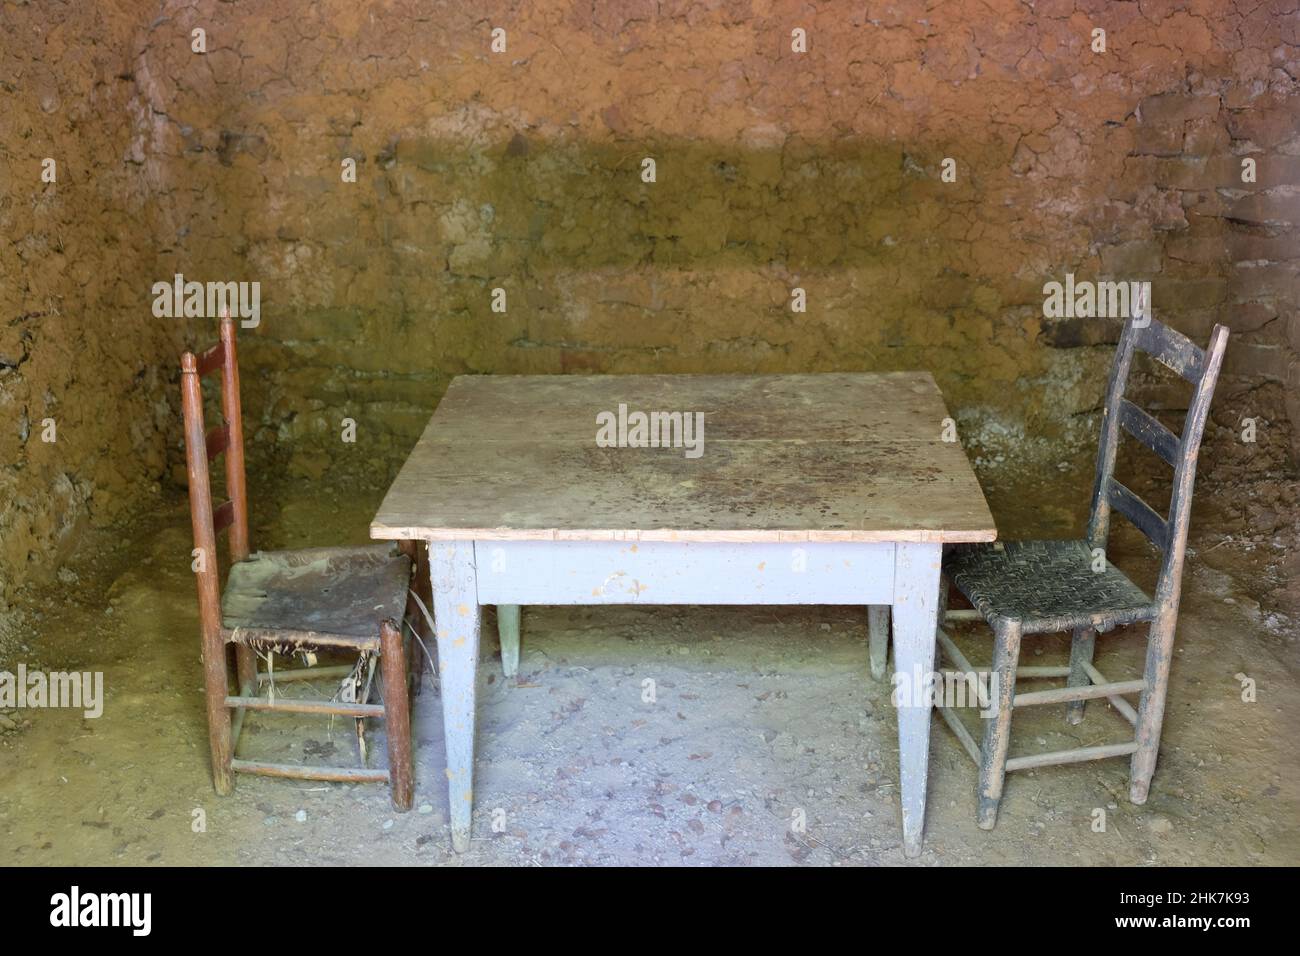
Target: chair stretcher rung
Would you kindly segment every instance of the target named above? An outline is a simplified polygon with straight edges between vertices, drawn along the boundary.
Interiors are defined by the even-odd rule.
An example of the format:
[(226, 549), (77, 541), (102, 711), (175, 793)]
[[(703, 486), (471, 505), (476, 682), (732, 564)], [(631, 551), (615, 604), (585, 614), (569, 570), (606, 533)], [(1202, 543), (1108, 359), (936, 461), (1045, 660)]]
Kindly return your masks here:
[[(1118, 696), (1108, 696), (1107, 698), (1113, 707), (1133, 725), (1136, 726), (1138, 716), (1137, 712), (1129, 702)], [(1090, 663), (1084, 661), (1083, 666), (1093, 683), (1099, 685), (1104, 685), (1108, 683), (1102, 674)]]
[(977, 767), (980, 765), (980, 748), (969, 731), (950, 708), (940, 706), (936, 706), (936, 710), (954, 733), (966, 751)]
[(258, 683), (304, 680), (312, 680), (317, 678), (338, 677), (345, 677), (354, 671), (355, 667), (351, 665), (331, 665), (325, 666), (276, 670), (269, 672), (258, 672)]
[(936, 663), (940, 662), (942, 658), (942, 653), (946, 651), (959, 670), (969, 673), (976, 670), (951, 639), (942, 629), (937, 629), (936, 635), (939, 646), (937, 650)]
[[(242, 708), (237, 710), (232, 720), (231, 742), (231, 751), (232, 755), (237, 753), (246, 711)], [(240, 696), (248, 696), (253, 694), (254, 688), (251, 682), (246, 682), (240, 689)]]
[[(985, 674), (990, 672), (991, 668), (977, 668), (966, 658), (947, 634), (940, 629), (936, 629), (940, 652), (936, 657), (936, 669), (942, 658), (942, 652), (946, 651), (963, 674)], [(1017, 667), (1017, 677), (1034, 678), (1067, 677), (1070, 673), (1069, 666), (1048, 666), (1026, 665)]]
[(234, 771), (275, 777), (342, 782), (389, 782), (389, 772), (385, 769), (313, 766), (271, 763), (236, 759), (231, 761), (231, 767)]
[[(1044, 666), (1030, 665), (1018, 667), (1016, 671), (1017, 679), (1038, 679), (1068, 677), (1071, 669), (1067, 666)], [(983, 675), (990, 673), (992, 668), (973, 668), (969, 670), (957, 670), (943, 671), (964, 677), (972, 673)]]
[(386, 708), (381, 704), (363, 704), (329, 701), (294, 699), (283, 698), (275, 700), (254, 696), (228, 696), (225, 701), (227, 707), (255, 710), (361, 717), (383, 717)]
[(1137, 751), (1138, 745), (1135, 740), (1128, 743), (1081, 748), (1012, 758), (1007, 760), (1005, 768), (1008, 772), (1016, 770), (1087, 761), (1129, 755)]
[(1089, 686), (1059, 688), (1016, 695), (1013, 701), (1013, 707), (1063, 703), (1074, 701), (1116, 696), (1128, 693), (1136, 693), (1145, 689), (1146, 683), (1144, 679), (1120, 682), (1088, 685)]

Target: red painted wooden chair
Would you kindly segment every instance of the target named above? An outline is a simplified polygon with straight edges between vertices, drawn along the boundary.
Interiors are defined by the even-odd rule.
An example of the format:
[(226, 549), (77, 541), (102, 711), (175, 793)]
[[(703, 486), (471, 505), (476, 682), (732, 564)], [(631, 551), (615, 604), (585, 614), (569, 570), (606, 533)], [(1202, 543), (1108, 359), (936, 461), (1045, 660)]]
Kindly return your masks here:
[[(1125, 322), (1107, 389), (1087, 539), (1074, 541), (1031, 541), (956, 547), (945, 559), (944, 576), (974, 604), (972, 615), (985, 619), (994, 631), (993, 675), (996, 689), (980, 745), (949, 708), (939, 711), (979, 767), (978, 825), (990, 830), (995, 824), (1006, 771), (1131, 755), (1130, 798), (1135, 805), (1145, 803), (1156, 763), (1167, 691), (1198, 452), (1229, 332), (1217, 325), (1204, 352), (1179, 333), (1148, 317)], [(1080, 723), (1086, 699), (1104, 698), (1136, 729), (1133, 739), (1121, 743), (1007, 758), (1013, 709), (1034, 705), (1067, 703), (1067, 720)], [(1136, 350), (1145, 352), (1193, 385), (1193, 394), (1180, 436), (1123, 396)], [(1113, 476), (1122, 429), (1175, 470), (1169, 513), (1163, 517)], [(1125, 517), (1163, 554), (1153, 599), (1104, 558), (1112, 509)], [(1149, 623), (1145, 669), (1141, 680), (1109, 682), (1092, 665), (1096, 633), (1139, 621)], [(1072, 631), (1070, 666), (1058, 668), (1017, 665), (1023, 635)], [(1067, 687), (1026, 693), (1016, 692), (1016, 678), (1066, 677)], [(938, 648), (966, 675), (976, 670), (941, 629)], [(1140, 693), (1137, 709), (1123, 697)]]
[[(188, 351), (182, 357), (182, 400), (212, 766), (215, 790), (224, 795), (233, 791), (235, 771), (314, 780), (389, 782), (394, 806), (405, 811), (412, 805), (413, 783), (407, 661), (398, 621), (402, 618), (411, 581), (412, 559), (392, 544), (250, 553), (239, 382), (234, 323), (223, 313), (220, 342), (197, 357)], [(250, 710), (351, 717), (357, 720), (358, 738), (364, 765), (364, 719), (383, 718), (386, 723), (389, 768), (307, 766), (238, 759), (236, 755), (245, 714)], [(310, 654), (324, 649), (358, 654), (358, 666), (258, 672), (258, 652)], [(259, 694), (259, 687), (277, 682), (344, 676), (352, 699), (315, 700)], [(220, 373), (223, 423), (205, 431), (200, 378)], [(213, 508), (209, 461), (224, 453), (228, 500)], [(230, 569), (224, 593), (219, 582), (216, 536), (228, 531)], [(368, 702), (377, 657), (383, 685), (384, 703)], [(231, 695), (227, 647), (235, 645), (237, 693)]]

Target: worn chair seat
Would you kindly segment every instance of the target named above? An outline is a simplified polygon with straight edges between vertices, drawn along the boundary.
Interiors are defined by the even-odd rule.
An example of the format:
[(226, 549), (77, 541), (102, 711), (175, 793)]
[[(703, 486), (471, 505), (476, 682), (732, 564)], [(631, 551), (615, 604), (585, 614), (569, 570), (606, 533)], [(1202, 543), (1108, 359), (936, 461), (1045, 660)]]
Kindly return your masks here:
[(232, 566), (222, 600), (222, 624), (236, 642), (292, 648), (314, 645), (367, 649), (379, 647), (379, 620), (402, 620), (411, 578), (411, 560), (392, 543), (369, 546), (257, 552)]
[(990, 624), (996, 626), (999, 621), (1019, 621), (1021, 633), (1049, 633), (1090, 627), (1103, 632), (1122, 624), (1152, 620), (1157, 609), (1153, 601), (1119, 569), (1107, 562), (1103, 571), (1093, 571), (1094, 557), (1087, 543), (1080, 540), (1041, 540), (957, 546), (945, 559), (944, 570), (958, 590), (965, 595)]

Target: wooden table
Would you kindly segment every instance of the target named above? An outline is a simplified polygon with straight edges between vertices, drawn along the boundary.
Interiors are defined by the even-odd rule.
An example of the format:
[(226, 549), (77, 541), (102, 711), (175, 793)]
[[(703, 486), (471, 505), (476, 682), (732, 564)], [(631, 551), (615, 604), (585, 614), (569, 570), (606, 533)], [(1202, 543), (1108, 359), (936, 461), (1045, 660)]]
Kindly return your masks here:
[[(455, 378), (370, 525), (372, 538), (428, 541), (445, 732), (453, 845), (459, 852), (468, 848), (471, 824), (475, 705), (481, 605), (497, 604), (505, 668), (511, 674), (518, 659), (518, 606), (530, 604), (853, 604), (892, 608), (896, 679), (918, 680), (933, 668), (939, 576), (943, 543), (994, 540), (996, 528), (960, 443), (941, 441), (947, 409), (929, 372), (750, 376), (464, 376)], [(928, 698), (897, 707), (904, 849), (909, 856), (920, 852), (925, 806), (931, 703)], [(597, 443), (598, 414), (620, 415), (630, 420), (633, 411), (703, 413), (703, 443), (697, 458), (682, 447), (603, 447)], [(883, 673), (885, 634), (875, 628), (872, 659)]]

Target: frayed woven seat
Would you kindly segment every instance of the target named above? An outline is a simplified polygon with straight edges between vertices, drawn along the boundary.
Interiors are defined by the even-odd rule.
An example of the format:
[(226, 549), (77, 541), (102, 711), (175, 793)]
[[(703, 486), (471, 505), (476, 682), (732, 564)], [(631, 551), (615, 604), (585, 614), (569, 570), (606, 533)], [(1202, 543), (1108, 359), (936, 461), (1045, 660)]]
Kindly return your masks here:
[(356, 547), (303, 549), (292, 551), (253, 552), (247, 559), (232, 564), (222, 600), (222, 626), (229, 631), (239, 630), (248, 643), (275, 645), (280, 650), (312, 645), (378, 648), (377, 620), (402, 618), (411, 576), (411, 560), (392, 543)]
[(1002, 621), (1019, 621), (1022, 634), (1060, 632), (1088, 626), (1104, 633), (1118, 625), (1151, 620), (1157, 611), (1154, 602), (1119, 569), (1106, 562), (1102, 571), (1094, 571), (1095, 559), (1087, 543), (1081, 540), (1043, 540), (957, 546), (945, 560), (945, 571), (956, 586), (992, 626)]

